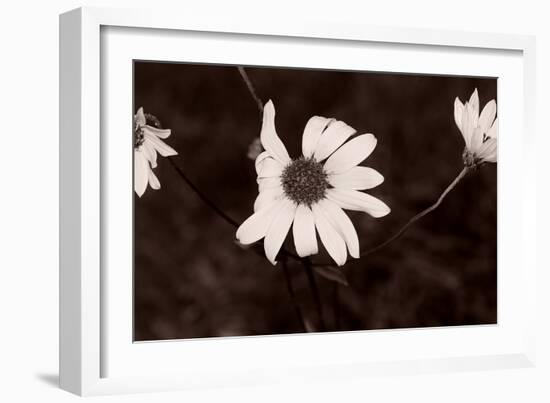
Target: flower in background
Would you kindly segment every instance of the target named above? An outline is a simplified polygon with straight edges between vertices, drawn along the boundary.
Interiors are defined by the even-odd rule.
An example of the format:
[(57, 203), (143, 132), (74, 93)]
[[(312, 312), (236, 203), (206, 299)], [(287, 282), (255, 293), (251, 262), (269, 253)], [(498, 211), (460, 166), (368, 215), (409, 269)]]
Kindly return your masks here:
[(376, 187), (384, 181), (383, 175), (371, 168), (358, 165), (374, 151), (377, 141), (373, 134), (364, 134), (347, 141), (356, 131), (343, 122), (314, 115), (307, 123), (302, 138), (302, 157), (292, 160), (275, 130), (275, 108), (270, 100), (264, 107), (263, 122), (260, 137), (264, 151), (256, 159), (255, 164), (258, 177), (259, 193), (254, 205), (254, 213), (238, 229), (236, 235), (238, 241), (243, 244), (251, 244), (263, 238), (266, 257), (272, 264), (276, 264), (276, 257), (292, 225), (295, 248), (300, 257), (318, 254), (317, 232), (326, 250), (338, 265), (345, 265), (348, 251), (352, 257), (359, 258), (359, 243), (357, 233), (350, 219), (342, 209), (362, 211), (374, 217), (382, 217), (390, 212), (389, 207), (379, 199), (359, 191)]
[[(163, 157), (177, 155), (176, 151), (161, 140), (170, 136), (172, 130), (168, 129), (164, 130), (147, 124), (147, 118), (141, 106), (134, 117), (134, 190), (140, 198), (144, 193), (148, 184), (154, 189), (160, 189), (160, 183), (153, 170), (157, 165), (157, 152)], [(155, 126), (160, 126), (157, 119), (149, 115)]]
[(259, 137), (256, 137), (250, 144), (248, 148), (247, 157), (252, 160), (254, 160), (263, 152), (263, 148)]
[(480, 114), (479, 111), (479, 98), (477, 89), (475, 89), (469, 100), (463, 104), (458, 97), (455, 99), (454, 108), (454, 115), (455, 121), (465, 141), (465, 147), (463, 155), (464, 164), (469, 167), (474, 167), (486, 162), (497, 162), (498, 118), (495, 118), (497, 110), (497, 105), (494, 99), (487, 103)]

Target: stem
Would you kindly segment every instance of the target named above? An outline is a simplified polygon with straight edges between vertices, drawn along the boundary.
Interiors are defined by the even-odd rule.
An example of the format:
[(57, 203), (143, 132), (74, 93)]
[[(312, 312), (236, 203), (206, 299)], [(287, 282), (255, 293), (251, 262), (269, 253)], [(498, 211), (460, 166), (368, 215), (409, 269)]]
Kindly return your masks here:
[(312, 261), (308, 258), (303, 258), (301, 260), (307, 276), (309, 285), (314, 297), (316, 307), (320, 325), (322, 331), (326, 330), (323, 314), (322, 305), (319, 291), (317, 285), (312, 267)]
[(183, 170), (180, 168), (172, 157), (169, 157), (168, 159), (179, 175), (187, 184), (199, 197), (206, 204), (220, 216), (220, 217), (233, 226), (237, 228), (239, 225), (234, 219), (229, 216), (212, 202), (185, 174)]
[[(168, 159), (179, 175), (187, 184), (199, 197), (204, 202), (222, 218), (236, 228), (240, 225), (219, 208), (205, 195), (200, 190), (185, 174), (181, 168), (176, 163), (173, 158), (169, 157)], [(292, 304), (303, 328), (307, 333), (307, 328), (300, 308), (296, 298), (287, 264), (287, 256), (294, 257), (294, 255), (286, 251), (282, 250), (282, 256), (281, 260), (286, 281)], [(260, 256), (263, 256), (262, 252), (255, 247), (251, 249)]]
[(420, 219), (433, 211), (438, 208), (444, 199), (455, 186), (463, 179), (470, 169), (469, 167), (464, 167), (462, 170), (449, 186), (445, 189), (436, 202), (432, 205), (414, 216), (395, 234), (387, 240), (380, 244), (370, 249), (361, 252), (361, 257), (366, 256), (371, 254), (381, 249), (400, 237), (410, 226)]
[(260, 113), (260, 122), (262, 121), (263, 107), (263, 103), (260, 98), (257, 94), (256, 90), (244, 68), (245, 67), (239, 66), (237, 66), (238, 70), (246, 85), (253, 99), (257, 105), (258, 108)]
[(295, 294), (290, 273), (288, 268), (287, 259), (283, 258), (281, 261), (288, 291), (293, 306), (296, 314), (304, 331), (308, 332), (306, 324), (301, 310)]
[[(168, 157), (168, 159), (178, 174), (187, 184), (198, 196), (202, 201), (206, 204), (223, 219), (231, 225), (237, 228), (241, 225), (237, 221), (232, 218), (222, 210), (205, 195), (185, 174), (184, 172), (178, 165), (173, 157)], [(286, 256), (298, 261), (300, 260), (300, 257), (289, 251), (283, 248), (280, 251), (281, 256)], [(260, 250), (257, 245), (253, 245), (251, 249), (260, 256), (265, 256)]]

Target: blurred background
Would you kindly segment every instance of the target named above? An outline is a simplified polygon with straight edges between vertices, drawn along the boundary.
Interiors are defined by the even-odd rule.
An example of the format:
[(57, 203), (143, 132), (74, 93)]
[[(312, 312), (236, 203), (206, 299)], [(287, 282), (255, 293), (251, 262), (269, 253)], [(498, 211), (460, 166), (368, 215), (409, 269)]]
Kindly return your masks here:
[[(464, 101), (478, 88), (481, 108), (497, 95), (497, 79), (249, 67), (245, 68), (263, 101), (273, 99), (277, 112), (276, 129), (292, 156), (299, 156), (303, 128), (311, 116), (320, 115), (345, 121), (360, 133), (372, 132), (378, 139), (378, 147), (362, 165), (373, 167), (385, 176), (384, 184), (367, 192), (383, 200), (393, 209), (390, 215), (377, 220), (363, 213), (348, 212), (357, 229), (362, 249), (379, 244), (393, 234), (415, 214), (432, 204), (461, 170), (464, 143), (453, 117), (453, 102), (457, 95)], [(272, 266), (267, 260), (234, 244), (235, 228), (219, 218), (187, 186), (166, 159), (161, 158), (155, 172), (163, 187), (157, 191), (148, 189), (142, 198), (135, 197), (134, 337), (136, 341), (184, 338), (295, 333), (303, 329), (292, 307), (281, 268)], [(344, 268), (350, 286), (340, 286), (317, 275), (328, 330), (357, 330), (487, 324), (497, 321), (497, 165), (488, 163), (462, 180), (436, 211), (416, 223), (401, 238), (376, 253), (356, 261), (349, 261)], [(228, 214), (240, 223), (250, 215), (257, 190), (254, 162), (246, 157), (250, 143), (259, 135), (260, 122), (258, 110), (236, 67), (148, 62), (134, 62), (134, 106), (158, 117), (164, 127), (173, 130), (166, 142), (180, 153), (175, 159), (195, 184)], [(314, 303), (302, 265), (290, 263), (290, 273), (306, 320), (316, 326)]]

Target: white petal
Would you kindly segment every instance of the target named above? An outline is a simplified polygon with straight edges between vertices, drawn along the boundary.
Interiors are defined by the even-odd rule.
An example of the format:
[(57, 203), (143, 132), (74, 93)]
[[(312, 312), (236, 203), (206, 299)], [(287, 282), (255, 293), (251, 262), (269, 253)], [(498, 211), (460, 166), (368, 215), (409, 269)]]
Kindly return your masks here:
[(284, 145), (276, 133), (275, 124), (275, 109), (272, 101), (270, 99), (264, 106), (262, 127), (260, 136), (262, 145), (266, 151), (268, 151), (270, 155), (284, 165), (288, 164), (290, 162), (290, 158)]
[(159, 181), (152, 169), (149, 169), (149, 172), (148, 181), (151, 188), (156, 190), (160, 189), (161, 186)]
[(360, 258), (359, 242), (357, 233), (352, 222), (345, 212), (335, 203), (327, 198), (319, 202), (320, 207), (325, 211), (327, 217), (332, 225), (340, 234), (344, 240), (351, 256), (355, 258)]
[(341, 121), (332, 121), (321, 135), (315, 151), (314, 156), (317, 161), (322, 161), (328, 157), (336, 150), (352, 135), (356, 133), (355, 129)]
[(316, 254), (318, 253), (318, 247), (315, 229), (315, 222), (313, 213), (309, 207), (301, 203), (296, 210), (293, 225), (293, 235), (295, 246), (297, 253), (300, 257), (304, 257)]
[(144, 114), (143, 107), (140, 107), (137, 112), (134, 118), (135, 118), (135, 124), (138, 126), (144, 126), (146, 123), (146, 119)]
[(454, 116), (455, 122), (460, 131), (462, 132), (462, 115), (464, 111), (464, 106), (457, 96), (455, 99), (454, 106)]
[(465, 141), (466, 146), (469, 150), (471, 146), (471, 139), (474, 131), (473, 114), (472, 107), (467, 103), (466, 103), (462, 117), (461, 131)]
[(255, 165), (256, 173), (259, 174), (261, 167), (266, 158), (270, 157), (270, 154), (266, 151), (264, 151), (260, 153), (255, 160)]
[(261, 165), (259, 169), (258, 176), (260, 178), (265, 178), (269, 177), (280, 176), (284, 168), (282, 164), (278, 161), (270, 157), (264, 159), (264, 161), (259, 165)]
[(473, 115), (472, 113), (473, 125), (475, 128), (478, 124), (479, 112), (479, 98), (477, 88), (476, 88), (472, 94), (468, 103), (469, 105), (472, 109)]
[(317, 147), (320, 138), (323, 132), (332, 119), (322, 117), (318, 116), (312, 116), (307, 123), (304, 130), (302, 140), (302, 150), (304, 157), (308, 158), (313, 155)]
[(333, 187), (359, 190), (370, 189), (379, 185), (384, 182), (384, 177), (378, 172), (372, 168), (360, 166), (357, 166), (343, 173), (328, 175), (327, 180)]
[(275, 201), (281, 198), (283, 194), (283, 190), (281, 186), (277, 186), (279, 187), (274, 187), (266, 189), (261, 191), (257, 197), (254, 204), (254, 212), (258, 211), (269, 205)]
[(337, 174), (342, 173), (356, 166), (368, 157), (376, 147), (377, 141), (374, 135), (370, 134), (363, 134), (351, 140), (345, 144), (329, 157), (324, 166), (325, 171), (329, 174)]
[(143, 128), (144, 132), (149, 134), (154, 135), (162, 139), (165, 139), (171, 135), (171, 130), (169, 129), (159, 129), (149, 125), (144, 125)]
[(178, 154), (173, 148), (169, 146), (156, 136), (146, 132), (144, 132), (145, 140), (145, 142), (150, 142), (153, 147), (164, 157), (176, 155)]
[(262, 239), (265, 235), (272, 221), (279, 209), (283, 200), (278, 200), (263, 208), (252, 215), (240, 225), (236, 233), (236, 237), (239, 242), (243, 244), (250, 244)]
[(487, 136), (494, 139), (498, 139), (498, 116), (493, 123), (493, 124), (487, 133)]
[(483, 143), (479, 150), (476, 154), (476, 156), (487, 162), (497, 162), (497, 139), (490, 138)]
[(479, 120), (478, 125), (483, 133), (487, 133), (491, 126), (495, 118), (496, 114), (496, 110), (497, 108), (495, 100), (492, 100), (486, 104), (481, 113)]
[(143, 153), (145, 157), (151, 164), (152, 169), (157, 167), (157, 153), (155, 149), (151, 143), (149, 142), (144, 142), (140, 148), (141, 152), (143, 152)]
[(262, 192), (265, 190), (272, 188), (276, 188), (281, 186), (281, 181), (280, 177), (271, 177), (267, 178), (261, 178), (257, 179), (258, 187), (260, 192)]
[(484, 135), (484, 134), (479, 127), (475, 127), (473, 131), (470, 142), (470, 151), (474, 153), (478, 153), (477, 152), (483, 143)]
[(342, 237), (325, 216), (323, 209), (317, 204), (312, 206), (315, 221), (315, 225), (319, 234), (319, 236), (326, 250), (339, 267), (345, 264), (347, 257), (347, 253), (345, 241)]
[(149, 171), (150, 169), (149, 164), (143, 153), (140, 151), (134, 151), (134, 187), (136, 194), (140, 197), (145, 193), (149, 179)]
[(292, 224), (297, 206), (293, 201), (285, 198), (282, 202), (282, 206), (278, 211), (271, 223), (267, 231), (264, 242), (264, 248), (266, 256), (270, 262), (274, 265), (276, 264), (276, 257), (289, 231)]
[(365, 212), (376, 218), (382, 217), (390, 213), (390, 208), (382, 201), (372, 196), (365, 193), (353, 190), (339, 189), (328, 189), (326, 192), (328, 198), (337, 203), (340, 207), (345, 209)]

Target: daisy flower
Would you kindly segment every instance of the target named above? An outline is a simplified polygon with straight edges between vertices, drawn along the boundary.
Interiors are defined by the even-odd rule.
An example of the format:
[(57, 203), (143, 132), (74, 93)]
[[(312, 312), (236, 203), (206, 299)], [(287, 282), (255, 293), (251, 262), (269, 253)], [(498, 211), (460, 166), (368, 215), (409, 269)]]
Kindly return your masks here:
[(455, 99), (454, 108), (454, 114), (455, 122), (459, 129), (465, 141), (465, 147), (463, 155), (464, 164), (469, 167), (474, 167), (486, 162), (497, 162), (498, 118), (495, 118), (497, 110), (497, 105), (494, 99), (487, 103), (480, 114), (479, 111), (479, 100), (477, 88), (475, 89), (469, 100), (463, 104), (458, 97)]
[(377, 141), (373, 134), (363, 134), (346, 141), (357, 132), (344, 122), (317, 116), (312, 117), (306, 124), (302, 139), (302, 156), (292, 160), (275, 129), (275, 108), (271, 100), (264, 107), (260, 138), (264, 151), (256, 159), (255, 164), (258, 177), (259, 193), (254, 205), (254, 213), (238, 229), (236, 235), (238, 241), (243, 244), (251, 244), (264, 238), (264, 248), (267, 259), (275, 265), (277, 255), (291, 227), (297, 254), (302, 257), (318, 254), (317, 232), (326, 250), (339, 266), (346, 264), (348, 250), (353, 258), (359, 258), (359, 240), (353, 224), (343, 209), (361, 211), (378, 218), (387, 215), (390, 211), (389, 207), (378, 199), (359, 191), (376, 187), (384, 181), (383, 175), (371, 168), (358, 165), (374, 151)]
[(161, 140), (170, 136), (172, 130), (168, 129), (164, 130), (147, 124), (147, 118), (141, 106), (134, 117), (134, 189), (139, 198), (143, 195), (148, 185), (153, 189), (160, 189), (160, 183), (153, 170), (157, 165), (157, 152), (163, 157), (177, 155), (176, 151)]

